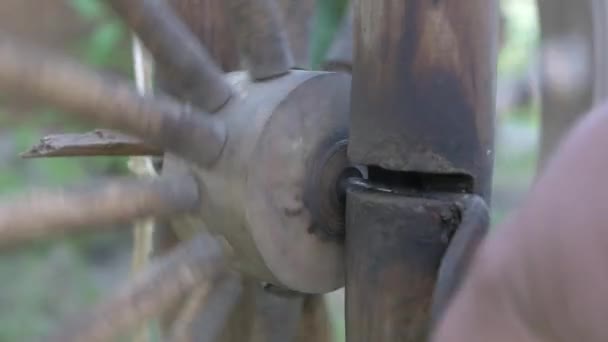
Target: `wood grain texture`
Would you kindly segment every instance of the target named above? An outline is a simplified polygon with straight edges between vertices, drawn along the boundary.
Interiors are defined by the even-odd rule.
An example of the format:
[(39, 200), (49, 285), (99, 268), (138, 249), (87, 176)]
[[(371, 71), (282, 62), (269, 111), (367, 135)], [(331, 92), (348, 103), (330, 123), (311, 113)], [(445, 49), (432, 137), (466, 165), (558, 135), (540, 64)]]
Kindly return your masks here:
[(476, 193), (487, 200), (490, 196), (493, 159), (494, 97), (498, 32), (498, 1), (476, 0), (362, 0), (354, 2), (354, 58), (349, 155), (353, 162), (369, 165), (370, 187), (352, 187), (347, 193), (346, 276), (346, 330), (348, 342), (418, 342), (427, 340), (431, 316), (430, 309), (438, 270), (451, 234), (459, 224), (459, 211), (453, 199), (433, 196), (431, 191)]
[(494, 150), (493, 146), (495, 82), (498, 29), (498, 1), (478, 0), (433, 1), (421, 0), (362, 0), (355, 2), (355, 48), (349, 154), (353, 162), (377, 166), (396, 171), (470, 175), (474, 180), (474, 191), (487, 198), (490, 193)]
[(452, 202), (408, 197), (375, 191), (365, 191), (351, 190), (347, 197), (346, 274), (346, 336), (348, 342), (425, 342), (429, 330), (430, 312), (437, 271), (448, 244), (446, 236), (450, 230), (454, 229), (452, 218), (454, 211)]

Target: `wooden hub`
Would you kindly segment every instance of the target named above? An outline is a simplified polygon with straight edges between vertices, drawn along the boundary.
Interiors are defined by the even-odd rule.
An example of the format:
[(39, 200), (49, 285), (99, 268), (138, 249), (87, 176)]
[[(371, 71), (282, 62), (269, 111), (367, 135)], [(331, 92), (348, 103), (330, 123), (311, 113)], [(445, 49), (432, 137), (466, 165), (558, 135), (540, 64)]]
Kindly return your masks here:
[(346, 149), (350, 85), (350, 76), (337, 73), (293, 71), (286, 76), (262, 82), (251, 82), (246, 72), (228, 73), (227, 78), (235, 90), (232, 101), (214, 116), (226, 124), (228, 137), (220, 159), (213, 167), (205, 169), (196, 168), (195, 173), (200, 182), (202, 201), (200, 216), (206, 227), (225, 238), (233, 251), (237, 268), (258, 279), (297, 291), (312, 293), (326, 293), (344, 285), (342, 241), (327, 233), (341, 229), (337, 225), (343, 224), (343, 213), (337, 200), (337, 183), (340, 173), (350, 167), (346, 157)]

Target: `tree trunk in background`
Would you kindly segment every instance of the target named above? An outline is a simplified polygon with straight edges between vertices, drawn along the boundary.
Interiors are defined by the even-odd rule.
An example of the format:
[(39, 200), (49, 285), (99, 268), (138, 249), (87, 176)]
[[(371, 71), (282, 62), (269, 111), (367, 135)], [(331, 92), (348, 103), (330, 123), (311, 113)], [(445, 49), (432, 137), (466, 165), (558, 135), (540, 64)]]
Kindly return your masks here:
[(606, 56), (605, 31), (606, 7), (605, 0), (554, 0), (548, 1), (538, 0), (541, 28), (541, 65), (540, 80), (542, 99), (542, 125), (540, 155), (540, 166), (545, 164), (563, 136), (580, 116), (590, 110), (596, 101), (604, 97), (606, 88), (605, 61)]

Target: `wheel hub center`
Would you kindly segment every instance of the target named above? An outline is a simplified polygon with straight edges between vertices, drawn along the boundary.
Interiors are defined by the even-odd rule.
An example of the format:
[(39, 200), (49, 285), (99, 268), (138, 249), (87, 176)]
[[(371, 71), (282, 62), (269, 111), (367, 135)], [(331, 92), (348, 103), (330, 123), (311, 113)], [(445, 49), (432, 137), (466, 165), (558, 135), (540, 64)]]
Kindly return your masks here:
[(339, 177), (347, 170), (352, 170), (346, 156), (346, 146), (348, 131), (350, 76), (339, 73), (292, 71), (287, 76), (263, 82), (251, 82), (246, 73), (239, 72), (228, 74), (227, 78), (236, 90), (232, 101), (215, 116), (224, 122), (228, 130), (228, 139), (219, 161), (211, 169), (195, 169), (201, 185), (202, 203), (200, 215), (205, 225), (225, 238), (235, 252), (235, 264), (243, 271), (261, 280), (303, 292), (327, 292), (342, 286), (344, 280), (342, 259), (343, 205), (337, 192)]

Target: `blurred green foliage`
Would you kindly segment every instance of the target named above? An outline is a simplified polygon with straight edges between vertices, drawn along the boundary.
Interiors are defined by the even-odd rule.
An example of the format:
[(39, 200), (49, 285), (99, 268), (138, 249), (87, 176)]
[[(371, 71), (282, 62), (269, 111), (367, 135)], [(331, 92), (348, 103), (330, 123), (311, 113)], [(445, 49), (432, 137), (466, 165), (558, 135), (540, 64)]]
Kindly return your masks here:
[[(96, 270), (91, 269), (93, 261), (99, 263), (100, 254), (107, 253), (108, 245), (123, 249), (130, 242), (117, 234), (103, 234), (99, 236), (76, 236), (38, 244), (19, 252), (4, 252), (0, 256), (0, 341), (35, 341), (47, 334), (60, 318), (92, 303), (106, 284), (98, 283), (99, 264)], [(18, 155), (38, 142), (46, 134), (87, 131), (93, 127), (69, 120), (60, 111), (36, 104), (16, 105), (3, 96), (0, 103), (0, 194), (14, 193), (32, 185), (55, 186), (84, 182), (89, 178), (104, 175), (126, 173), (126, 162), (125, 158), (56, 158), (36, 160), (22, 160)], [(67, 53), (87, 64), (131, 76), (131, 53), (128, 33), (124, 26), (100, 0), (67, 0), (79, 17), (91, 28), (77, 40), (70, 43)]]
[(538, 45), (539, 35), (538, 15), (535, 1), (527, 0), (501, 0), (502, 11), (506, 19), (504, 28), (506, 35), (506, 40), (500, 57), (498, 69), (500, 73), (507, 74), (520, 73), (527, 67), (530, 57), (530, 52), (535, 50)]
[(312, 43), (312, 62), (313, 68), (317, 68), (321, 64), (322, 60), (330, 46), (335, 33), (339, 26), (348, 4), (348, 0), (317, 0), (317, 9), (315, 15), (315, 19)]
[(84, 21), (93, 25), (93, 29), (91, 33), (81, 41), (77, 43), (77, 51), (79, 56), (90, 65), (116, 69), (125, 74), (132, 75), (132, 70), (130, 61), (131, 51), (128, 45), (125, 45), (128, 33), (127, 29), (119, 19), (115, 16), (104, 2), (97, 0), (68, 0), (75, 11), (81, 16)]
[[(492, 219), (495, 226), (516, 207), (522, 195), (526, 192), (533, 180), (536, 170), (538, 155), (538, 143), (540, 127), (540, 106), (537, 98), (520, 108), (515, 108), (511, 113), (499, 113), (496, 129), (495, 160), (495, 167), (493, 187), (494, 191)], [(501, 5), (505, 20), (505, 41), (499, 56), (498, 71), (499, 78), (504, 77), (526, 77), (533, 67), (540, 38), (537, 8), (535, 0), (502, 0)]]

